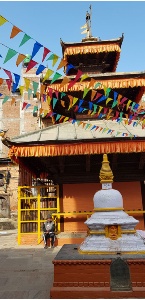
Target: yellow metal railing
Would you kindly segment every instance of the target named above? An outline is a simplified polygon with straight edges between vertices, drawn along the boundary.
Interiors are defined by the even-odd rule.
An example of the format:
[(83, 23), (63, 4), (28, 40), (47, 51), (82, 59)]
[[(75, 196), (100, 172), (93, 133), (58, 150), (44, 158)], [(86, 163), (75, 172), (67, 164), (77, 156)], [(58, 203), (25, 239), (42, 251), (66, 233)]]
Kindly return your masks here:
[[(88, 217), (94, 213), (94, 211), (83, 211), (75, 212), (77, 211), (69, 212), (59, 212), (59, 211), (55, 213), (52, 213), (52, 217), (54, 218), (56, 225), (57, 223), (58, 232), (60, 232), (60, 219), (61, 215), (63, 217), (70, 217), (82, 215), (85, 215), (88, 220)], [(125, 210), (126, 213), (131, 214), (145, 214), (145, 210)]]
[[(35, 234), (37, 237), (37, 243), (39, 244), (42, 237), (42, 226), (44, 222), (47, 218), (48, 213), (51, 213), (55, 223), (57, 232), (60, 232), (60, 217), (69, 217), (85, 215), (86, 219), (95, 212), (93, 211), (86, 211), (60, 212), (59, 185), (47, 185), (37, 186), (19, 186), (18, 189), (18, 244), (21, 244), (21, 239), (22, 235), (28, 234)], [(126, 210), (125, 212), (129, 214), (144, 214), (145, 210)]]
[(42, 227), (44, 222), (46, 221), (48, 213), (56, 213), (60, 210), (59, 195), (59, 186), (57, 185), (44, 185), (40, 186), (19, 186), (18, 189), (18, 244), (21, 244), (21, 239), (22, 235), (27, 234), (33, 234), (37, 235), (37, 242), (39, 245), (42, 235)]

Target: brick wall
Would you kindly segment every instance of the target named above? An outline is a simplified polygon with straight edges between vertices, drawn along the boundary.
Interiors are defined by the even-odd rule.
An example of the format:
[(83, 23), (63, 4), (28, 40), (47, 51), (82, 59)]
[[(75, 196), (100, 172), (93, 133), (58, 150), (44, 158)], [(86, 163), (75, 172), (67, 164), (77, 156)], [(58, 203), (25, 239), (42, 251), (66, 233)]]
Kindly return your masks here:
[[(3, 95), (0, 98), (0, 130), (8, 130), (6, 134), (10, 139), (16, 136), (37, 130), (39, 130), (39, 126), (38, 117), (33, 117), (33, 108), (39, 104), (37, 97), (33, 98), (33, 93), (28, 100), (28, 95), (26, 91), (22, 96), (18, 93), (11, 94), (9, 90), (5, 80), (4, 80), (2, 85), (0, 86), (0, 90)], [(18, 165), (11, 164), (11, 177), (10, 184), (8, 188), (8, 192), (10, 193), (10, 208), (13, 210), (17, 209), (17, 197), (18, 175)], [(29, 78), (31, 81), (40, 82), (40, 75), (36, 75), (37, 68), (34, 68), (26, 73), (26, 68), (23, 68), (21, 74), (21, 81), (22, 79), (21, 85), (25, 84), (23, 83), (22, 77)], [(7, 158), (9, 149), (2, 142), (0, 136), (0, 159)], [(26, 109), (22, 110), (22, 102), (24, 101), (32, 105)], [(10, 97), (6, 103), (2, 104), (3, 99), (5, 95), (9, 95)], [(7, 165), (0, 164), (0, 170), (7, 168)], [(47, 103), (43, 103), (44, 109), (47, 109), (48, 107)], [(16, 98), (15, 99), (15, 103), (12, 104), (12, 97)], [(30, 88), (34, 88), (32, 82), (30, 82)], [(43, 126), (44, 128), (47, 124)], [(38, 90), (39, 92), (39, 87)], [(45, 120), (44, 123), (45, 124)]]

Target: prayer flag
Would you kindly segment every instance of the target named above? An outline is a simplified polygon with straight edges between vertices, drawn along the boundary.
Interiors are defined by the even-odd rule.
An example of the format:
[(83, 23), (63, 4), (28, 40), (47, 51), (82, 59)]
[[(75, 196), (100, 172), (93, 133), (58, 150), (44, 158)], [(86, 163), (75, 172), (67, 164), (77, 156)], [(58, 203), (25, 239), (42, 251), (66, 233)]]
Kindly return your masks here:
[(43, 47), (41, 44), (36, 41), (33, 47), (33, 49), (31, 59), (33, 59), (33, 58), (37, 53), (41, 47)]
[(0, 16), (0, 26), (4, 24), (4, 23), (8, 21), (4, 18), (5, 17)]
[(27, 56), (23, 54), (19, 54), (16, 62), (16, 66), (18, 67), (18, 66), (26, 57)]
[(47, 55), (50, 51), (50, 50), (45, 47), (44, 48), (44, 49), (42, 61), (43, 62)]
[(30, 60), (30, 62), (28, 64), (26, 71), (27, 72), (31, 69), (37, 64), (38, 64), (38, 63), (32, 60)]
[(32, 38), (26, 34), (24, 34), (23, 38), (19, 46), (19, 47), (23, 45), (25, 43), (30, 39)]
[(6, 56), (4, 62), (5, 63), (18, 53), (18, 52), (14, 50), (9, 48)]
[(14, 38), (18, 33), (22, 31), (22, 30), (15, 26), (13, 26), (11, 33), (10, 38)]

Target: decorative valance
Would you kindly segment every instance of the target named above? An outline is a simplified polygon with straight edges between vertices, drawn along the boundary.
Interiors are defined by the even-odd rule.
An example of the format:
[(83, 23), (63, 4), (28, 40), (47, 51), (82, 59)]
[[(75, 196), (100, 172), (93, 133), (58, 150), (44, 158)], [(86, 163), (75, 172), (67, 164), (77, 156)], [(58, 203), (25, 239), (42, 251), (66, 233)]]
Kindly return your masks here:
[(65, 60), (68, 55), (85, 54), (90, 53), (94, 53), (111, 52), (121, 52), (119, 45), (118, 45), (114, 43), (114, 44), (105, 45), (107, 44), (101, 45), (99, 44), (85, 45), (83, 44), (79, 46), (75, 46), (67, 47), (64, 52), (64, 58)]
[[(145, 87), (145, 78), (122, 78), (124, 79), (118, 78), (111, 78), (110, 76), (110, 79), (96, 79), (96, 82), (100, 82), (102, 85), (112, 89), (127, 88), (131, 88), (140, 86), (141, 87)], [(84, 91), (84, 88), (89, 88), (90, 81), (86, 81), (82, 82), (76, 82), (69, 90), (70, 91)], [(51, 88), (60, 92), (68, 92), (68, 84), (63, 85), (65, 86), (60, 87), (61, 83), (57, 83), (55, 84), (51, 84)]]
[(83, 143), (81, 142), (75, 143), (57, 144), (45, 145), (23, 146), (12, 146), (9, 151), (9, 156), (12, 160), (17, 161), (18, 157), (34, 157), (59, 156), (82, 155), (93, 154), (116, 153), (124, 153), (141, 152), (145, 152), (145, 141), (133, 140), (120, 141), (118, 140), (119, 141), (114, 141), (108, 142), (110, 141), (98, 142), (87, 142)]

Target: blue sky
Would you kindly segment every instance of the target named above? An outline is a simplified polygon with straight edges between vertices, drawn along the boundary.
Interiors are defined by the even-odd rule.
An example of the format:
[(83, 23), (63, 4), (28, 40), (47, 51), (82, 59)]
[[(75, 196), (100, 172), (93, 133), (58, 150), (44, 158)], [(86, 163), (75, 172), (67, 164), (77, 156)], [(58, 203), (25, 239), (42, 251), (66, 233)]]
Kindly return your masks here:
[[(99, 37), (103, 40), (115, 39), (122, 36), (124, 32), (124, 38), (119, 64), (118, 62), (117, 72), (122, 72), (145, 71), (145, 1), (0, 1), (0, 15), (4, 17), (9, 21), (0, 27), (0, 53), (3, 57), (0, 60), (0, 67), (4, 68), (19, 75), (21, 67), (16, 67), (16, 56), (6, 63), (3, 64), (8, 48), (12, 48), (20, 53), (27, 54), (25, 53), (31, 54), (35, 40), (48, 48), (54, 53), (61, 57), (62, 57), (60, 42), (60, 38), (65, 42), (80, 42), (86, 35), (82, 35), (80, 27), (85, 24), (85, 19), (86, 13), (91, 3), (92, 9), (92, 36)], [(19, 34), (14, 38), (10, 40), (10, 35), (12, 28), (12, 24), (19, 28), (24, 32)], [(28, 34), (32, 39), (21, 47), (19, 45), (25, 33)], [(34, 60), (41, 64), (42, 52), (41, 49), (34, 59)], [(43, 64), (52, 69), (52, 63), (44, 61)], [(5, 74), (1, 70), (0, 76), (4, 78)]]

